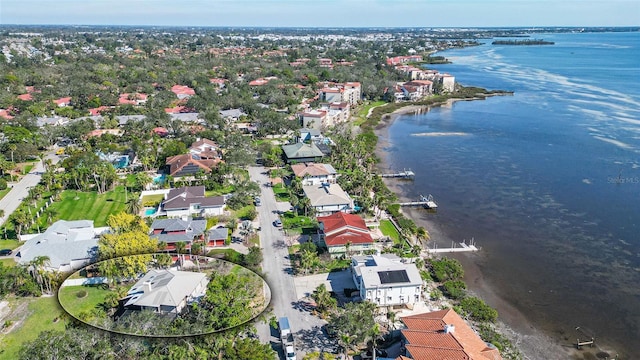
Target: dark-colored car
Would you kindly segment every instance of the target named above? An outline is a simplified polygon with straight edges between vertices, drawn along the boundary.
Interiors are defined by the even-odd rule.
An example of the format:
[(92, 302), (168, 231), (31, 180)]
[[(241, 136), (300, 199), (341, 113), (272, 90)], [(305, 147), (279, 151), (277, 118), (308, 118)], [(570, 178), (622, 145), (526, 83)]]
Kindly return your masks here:
[(12, 254), (14, 252), (10, 249), (3, 249), (1, 250), (0, 251), (0, 256), (7, 256)]

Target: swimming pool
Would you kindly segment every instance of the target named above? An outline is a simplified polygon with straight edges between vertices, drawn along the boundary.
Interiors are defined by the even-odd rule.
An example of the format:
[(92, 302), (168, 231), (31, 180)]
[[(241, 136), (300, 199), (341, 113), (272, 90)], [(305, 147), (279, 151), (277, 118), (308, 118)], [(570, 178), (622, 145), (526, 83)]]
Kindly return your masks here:
[(166, 174), (160, 174), (153, 178), (153, 180), (154, 184), (158, 184), (163, 185), (166, 180)]
[(145, 210), (144, 215), (146, 216), (150, 216), (154, 215), (157, 211), (157, 209), (155, 208), (149, 208)]

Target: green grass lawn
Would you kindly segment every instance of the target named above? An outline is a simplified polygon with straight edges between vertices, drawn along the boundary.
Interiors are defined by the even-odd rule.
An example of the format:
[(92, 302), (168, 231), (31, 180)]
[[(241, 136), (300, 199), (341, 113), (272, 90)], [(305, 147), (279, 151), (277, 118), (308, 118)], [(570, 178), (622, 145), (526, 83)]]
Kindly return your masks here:
[[(59, 294), (58, 295), (60, 303), (69, 313), (76, 316), (83, 312), (93, 310), (100, 303), (104, 302), (105, 296), (111, 292), (111, 290), (107, 290), (94, 286), (84, 286), (81, 285), (77, 286), (68, 286), (60, 288)], [(79, 299), (76, 295), (77, 293), (83, 290), (87, 292), (87, 296)]]
[(1, 199), (7, 194), (10, 192), (11, 188), (6, 188), (8, 189), (0, 190), (0, 199)]
[(235, 190), (234, 186), (230, 185), (224, 187), (220, 187), (219, 189), (205, 191), (205, 196), (207, 197), (218, 196), (227, 194), (231, 193)]
[(83, 192), (68, 190), (63, 191), (61, 195), (61, 200), (54, 203), (49, 207), (57, 212), (56, 219), (71, 220), (93, 220), (96, 227), (105, 226), (109, 215), (118, 213), (125, 210), (125, 192), (123, 186), (119, 186), (114, 190), (99, 195), (97, 192)]
[(11, 258), (8, 258), (4, 259), (0, 259), (0, 264), (1, 264), (6, 267), (16, 266), (18, 264)]
[(294, 233), (299, 234), (309, 233), (309, 229), (315, 229), (317, 225), (314, 219), (310, 217), (298, 215), (291, 211), (288, 211), (281, 215), (281, 219), (283, 223), (283, 227), (288, 235), (290, 235)]
[[(242, 220), (246, 220), (250, 218), (249, 214), (250, 215), (254, 215), (256, 210), (256, 209), (255, 205), (247, 205), (233, 212), (233, 216), (237, 218)], [(254, 214), (250, 214), (253, 210)], [(254, 219), (249, 219), (252, 220)]]
[(20, 245), (20, 242), (14, 239), (9, 239), (11, 240), (0, 240), (0, 249), (14, 249)]
[(273, 189), (277, 201), (282, 201), (280, 202), (288, 201), (290, 200), (289, 193), (289, 189), (284, 186), (284, 184), (277, 184), (271, 188)]
[(365, 122), (367, 118), (366, 117), (370, 109), (379, 106), (386, 104), (386, 102), (384, 101), (376, 101), (374, 102), (370, 102), (362, 106), (362, 107), (357, 113), (357, 117), (355, 121), (355, 125), (360, 125)]
[(164, 194), (156, 194), (154, 195), (146, 195), (142, 197), (141, 205), (146, 206), (150, 206), (144, 204), (150, 203), (159, 204), (164, 198)]
[[(40, 298), (17, 298), (11, 299), (12, 308), (16, 306), (18, 302), (29, 302), (28, 309), (29, 314), (22, 324), (15, 328), (8, 334), (0, 335), (0, 347), (3, 351), (0, 355), (0, 359), (16, 359), (21, 345), (26, 342), (35, 340), (41, 331), (52, 330), (64, 331), (66, 321), (60, 320), (54, 323), (54, 319), (58, 319), (65, 314), (55, 297), (42, 297)], [(19, 319), (9, 319), (15, 321)]]
[(397, 230), (391, 222), (390, 220), (381, 220), (380, 223), (380, 229), (383, 234), (383, 235), (388, 236), (392, 239), (394, 243), (398, 243), (400, 240), (400, 235)]

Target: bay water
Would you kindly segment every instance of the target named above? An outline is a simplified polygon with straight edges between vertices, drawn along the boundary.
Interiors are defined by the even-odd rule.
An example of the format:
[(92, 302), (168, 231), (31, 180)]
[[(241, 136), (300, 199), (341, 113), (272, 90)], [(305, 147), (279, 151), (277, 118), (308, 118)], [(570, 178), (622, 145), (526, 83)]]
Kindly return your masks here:
[(459, 101), (448, 107), (438, 107), (421, 114), (400, 116), (387, 130), (383, 162), (392, 170), (412, 169), (416, 174), (415, 181), (395, 182), (403, 198), (417, 200), (420, 195), (432, 194), (440, 207), (436, 214), (412, 211), (418, 217), (437, 223), (446, 234), (447, 241), (436, 245), (450, 247), (449, 239), (457, 241), (473, 238), (482, 249), (478, 254), (462, 255), (479, 265), (485, 281), (496, 294), (522, 312), (529, 322), (568, 346), (576, 342), (575, 336), (592, 337), (628, 358), (640, 358), (640, 180), (640, 33), (561, 33), (534, 35), (556, 44), (540, 46), (492, 46), (490, 40), (480, 46), (438, 53), (454, 63), (429, 67), (454, 75), (461, 85), (514, 91), (514, 96), (498, 96), (479, 101)]

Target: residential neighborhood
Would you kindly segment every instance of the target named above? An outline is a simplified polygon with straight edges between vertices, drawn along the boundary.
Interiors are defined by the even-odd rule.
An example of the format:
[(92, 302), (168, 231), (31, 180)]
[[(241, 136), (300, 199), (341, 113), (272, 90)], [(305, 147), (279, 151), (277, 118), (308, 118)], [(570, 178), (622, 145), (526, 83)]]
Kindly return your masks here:
[[(34, 332), (19, 341), (15, 339), (31, 320), (14, 305), (24, 300), (34, 304), (56, 295), (64, 309), (83, 309), (71, 315), (80, 322), (121, 333), (150, 336), (173, 336), (185, 329), (201, 331), (195, 324), (204, 319), (216, 329), (234, 329), (235, 335), (221, 346), (220, 358), (257, 359), (501, 359), (502, 348), (517, 358), (517, 350), (494, 329), (497, 312), (466, 290), (459, 262), (428, 253), (429, 232), (402, 213), (397, 196), (389, 190), (377, 165), (375, 128), (384, 116), (407, 105), (427, 107), (459, 97), (476, 96), (477, 90), (467, 93), (450, 74), (428, 69), (430, 53), (452, 45), (449, 40), (425, 40), (410, 33), (314, 34), (273, 35), (248, 32), (155, 30), (109, 30), (80, 32), (64, 28), (28, 36), (12, 30), (0, 35), (2, 80), (7, 89), (0, 97), (0, 221), (1, 247), (11, 251), (0, 264), (2, 278), (19, 278), (0, 294), (12, 299), (0, 313), (5, 324), (0, 343), (12, 339), (8, 355), (27, 359), (28, 348), (63, 330), (62, 315), (37, 314), (53, 333)], [(247, 269), (247, 277), (215, 270), (209, 258)], [(240, 338), (249, 356), (232, 355)], [(266, 283), (243, 289), (252, 274)], [(26, 60), (42, 64), (43, 70), (27, 67), (38, 77), (26, 73)], [(286, 337), (275, 319), (288, 317)], [(154, 343), (139, 351), (159, 352), (160, 343)], [(135, 324), (152, 325), (144, 332), (134, 332)], [(378, 43), (374, 56), (367, 55), (372, 43)], [(267, 47), (264, 36), (277, 38)]]

